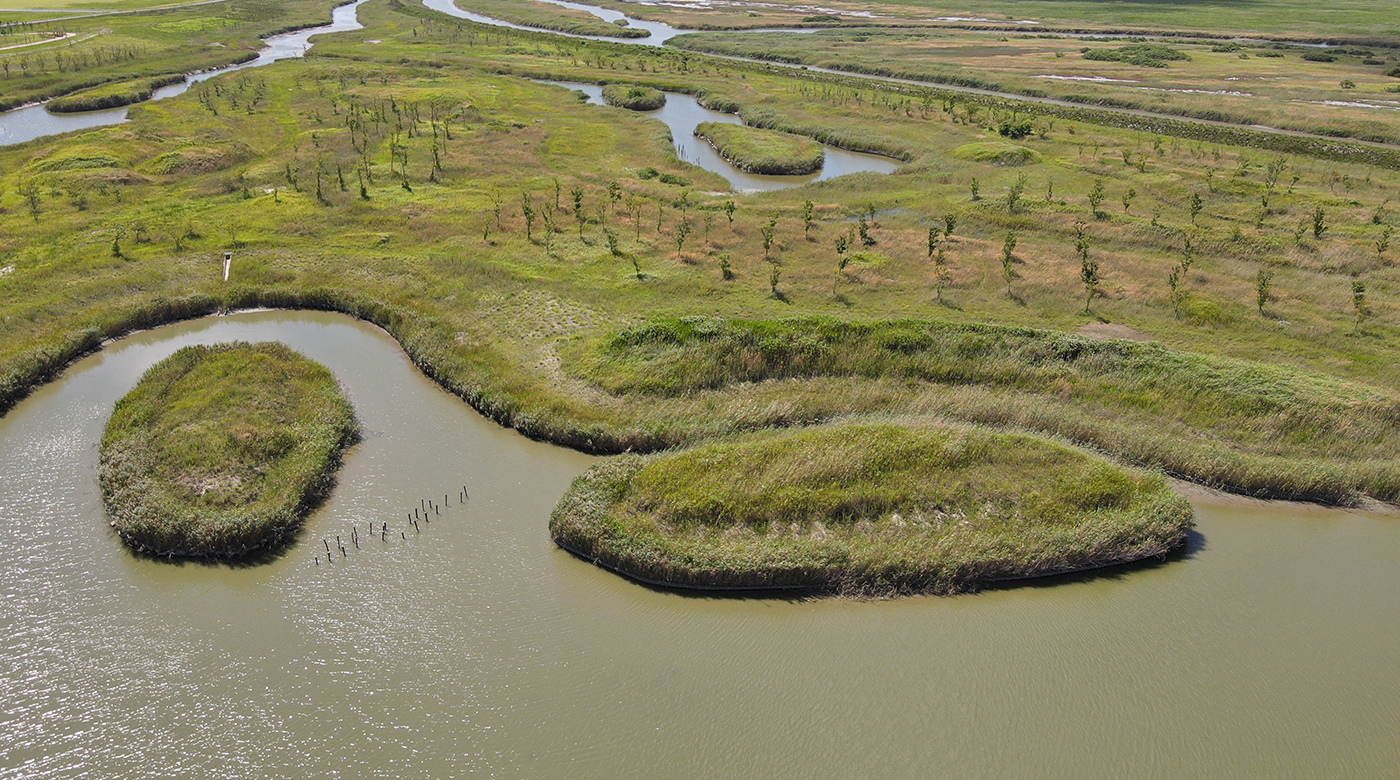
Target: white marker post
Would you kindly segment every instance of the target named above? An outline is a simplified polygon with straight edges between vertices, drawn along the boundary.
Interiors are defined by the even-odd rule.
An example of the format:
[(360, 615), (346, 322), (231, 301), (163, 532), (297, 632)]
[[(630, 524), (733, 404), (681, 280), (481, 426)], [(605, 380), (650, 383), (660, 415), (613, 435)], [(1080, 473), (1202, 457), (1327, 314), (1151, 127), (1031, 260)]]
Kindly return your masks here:
[(231, 266), (232, 252), (226, 251), (224, 254), (223, 281), (228, 281)]

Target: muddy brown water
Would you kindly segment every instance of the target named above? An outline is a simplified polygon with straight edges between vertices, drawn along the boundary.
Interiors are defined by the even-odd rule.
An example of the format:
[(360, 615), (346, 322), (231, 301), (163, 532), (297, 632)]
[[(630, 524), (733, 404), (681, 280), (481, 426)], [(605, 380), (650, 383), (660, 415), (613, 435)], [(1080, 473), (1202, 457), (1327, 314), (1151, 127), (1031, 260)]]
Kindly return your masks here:
[[(1199, 529), (1186, 556), (1157, 565), (954, 597), (871, 602), (703, 597), (643, 588), (557, 550), (547, 538), (547, 516), (566, 486), (594, 459), (496, 427), (416, 372), (394, 342), (377, 328), (332, 313), (264, 312), (198, 320), (137, 334), (84, 359), (0, 420), (0, 777), (495, 777), (556, 778), (1383, 777), (1400, 763), (1400, 518), (1333, 509), (1197, 500)], [(113, 405), (150, 365), (186, 344), (235, 340), (281, 340), (334, 370), (358, 410), (366, 439), (348, 454), (337, 488), (285, 555), (255, 567), (163, 563), (131, 556), (105, 524), (96, 481), (97, 442)], [(327, 564), (322, 540), (387, 520), (391, 533)], [(404, 519), (420, 499), (453, 501), (416, 535)]]

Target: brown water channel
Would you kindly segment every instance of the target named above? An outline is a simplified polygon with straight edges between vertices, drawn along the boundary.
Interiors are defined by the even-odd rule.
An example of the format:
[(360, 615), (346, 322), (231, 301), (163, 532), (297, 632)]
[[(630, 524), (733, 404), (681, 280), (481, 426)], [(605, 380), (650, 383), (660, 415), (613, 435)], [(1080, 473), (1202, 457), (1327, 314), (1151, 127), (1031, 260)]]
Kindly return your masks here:
[[(81, 362), (0, 419), (0, 777), (248, 777), (252, 776), (613, 778), (1382, 777), (1400, 764), (1400, 518), (1304, 507), (1202, 503), (1190, 555), (1158, 566), (958, 597), (870, 602), (711, 598), (648, 590), (555, 550), (545, 533), (548, 513), (569, 482), (592, 459), (497, 428), (417, 373), (387, 334), (336, 314), (270, 312), (200, 320), (134, 335)], [(152, 363), (187, 343), (279, 339), (330, 367), (345, 384), (367, 435), (348, 455), (337, 489), (292, 550), (269, 564), (248, 568), (155, 562), (130, 556), (105, 524), (95, 479), (98, 440), (112, 406)], [(321, 539), (387, 519), (391, 534), (327, 565)], [(465, 484), (472, 496), (414, 534), (402, 519), (421, 499), (455, 493)]]

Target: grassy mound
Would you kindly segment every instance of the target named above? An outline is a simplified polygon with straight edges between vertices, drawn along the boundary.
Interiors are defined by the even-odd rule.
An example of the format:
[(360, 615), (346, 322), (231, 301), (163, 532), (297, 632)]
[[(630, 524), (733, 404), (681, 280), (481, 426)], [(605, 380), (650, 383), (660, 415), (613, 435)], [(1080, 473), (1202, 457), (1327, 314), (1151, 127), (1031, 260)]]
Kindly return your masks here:
[(167, 74), (153, 78), (115, 82), (54, 99), (46, 104), (46, 110), (55, 113), (68, 113), (90, 111), (125, 106), (145, 101), (151, 98), (155, 91), (161, 87), (185, 81), (185, 74)]
[(824, 318), (752, 321), (697, 318), (658, 321), (621, 331), (597, 351), (588, 369), (590, 380), (615, 393), (675, 397), (769, 380), (845, 377), (877, 381), (937, 383), (949, 389), (924, 395), (918, 410), (980, 423), (1017, 426), (1051, 433), (1210, 485), (1260, 496), (1349, 504), (1359, 493), (1394, 502), (1400, 495), (1400, 394), (1291, 368), (1169, 350), (1151, 342), (1101, 341), (1027, 328), (916, 321), (857, 323)]
[(664, 92), (652, 88), (635, 85), (611, 84), (602, 87), (602, 98), (606, 104), (636, 111), (648, 111), (658, 109), (665, 105), (666, 97)]
[(807, 174), (820, 170), (824, 162), (824, 151), (821, 145), (807, 138), (782, 132), (726, 123), (704, 122), (696, 126), (694, 135), (709, 142), (721, 156), (741, 170), (759, 174)]
[(1116, 467), (1103, 460), (1031, 435), (924, 422), (908, 425), (885, 423), (840, 424), (746, 436), (655, 456), (621, 456), (594, 467), (576, 480), (551, 517), (551, 534), (560, 546), (639, 580), (682, 587), (754, 589), (797, 587), (829, 592), (876, 594), (965, 591), (994, 580), (1025, 578), (1121, 563), (1163, 554), (1182, 543), (1193, 522), (1189, 502), (1172, 491), (1161, 476)]
[(1040, 162), (1040, 155), (1032, 149), (1003, 142), (980, 142), (958, 146), (949, 154), (957, 158), (999, 166), (1017, 166), (1034, 164)]
[(238, 344), (187, 347), (149, 369), (135, 389), (118, 402), (101, 443), (100, 480), (105, 503), (115, 529), (130, 546), (147, 553), (170, 556), (233, 558), (286, 543), (298, 527), (303, 514), (331, 488), (342, 450), (359, 437), (353, 411), (329, 370), (278, 343)]

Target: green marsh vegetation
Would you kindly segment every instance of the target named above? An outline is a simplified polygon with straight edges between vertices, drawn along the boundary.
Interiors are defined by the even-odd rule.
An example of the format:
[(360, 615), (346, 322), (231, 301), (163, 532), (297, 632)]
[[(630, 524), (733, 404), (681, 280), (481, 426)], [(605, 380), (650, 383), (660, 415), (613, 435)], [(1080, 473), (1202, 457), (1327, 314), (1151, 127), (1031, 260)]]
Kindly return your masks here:
[(117, 532), (132, 548), (151, 555), (212, 558), (239, 558), (287, 543), (300, 526), (303, 515), (331, 489), (343, 449), (359, 438), (353, 411), (330, 371), (278, 343), (235, 344), (185, 347), (151, 368), (132, 391), (118, 402), (103, 437), (99, 472), (104, 502)]
[(569, 9), (556, 5), (535, 0), (462, 0), (456, 4), (464, 10), (524, 26), (578, 35), (619, 38), (645, 38), (650, 36), (649, 30), (635, 29), (606, 22), (585, 11)]
[(1400, 140), (1389, 102), (1391, 81), (1384, 72), (1395, 65), (1400, 35), (1378, 45), (1339, 47), (1329, 50), (1330, 63), (1305, 60), (1316, 49), (1259, 41), (1244, 44), (1173, 37), (1147, 42), (1110, 38), (1090, 39), (1052, 34), (871, 26), (803, 33), (779, 32), (685, 34), (667, 41), (669, 47), (866, 74), (1064, 100), (1087, 106), (1103, 106), (1244, 125), (1263, 125), (1336, 137), (1349, 137), (1393, 144)]
[(68, 104), (69, 111), (125, 105), (111, 102), (116, 94), (134, 98), (141, 92), (141, 84), (197, 71), (223, 67), (253, 59), (261, 47), (260, 38), (280, 32), (329, 23), (335, 0), (228, 0), (219, 4), (109, 16), (94, 16), (33, 25), (71, 33), (72, 37), (33, 47), (0, 51), (0, 110), (106, 85), (117, 85), (103, 94), (105, 103), (99, 104), (81, 96)]
[[(369, 2), (360, 11), (367, 30), (320, 38), (306, 59), (218, 77), (175, 99), (134, 106), (130, 124), (0, 149), (0, 301), (0, 409), (83, 353), (128, 330), (229, 308), (279, 306), (342, 310), (387, 328), (421, 369), (495, 419), (538, 437), (595, 452), (661, 449), (773, 426), (798, 426), (856, 413), (927, 414), (1045, 431), (1234, 490), (1342, 501), (1390, 494), (1383, 409), (1397, 384), (1394, 250), (1376, 248), (1394, 218), (1399, 176), (1391, 169), (1014, 111), (915, 87), (883, 87), (670, 51), (460, 24), (411, 5)], [(1101, 319), (1159, 342), (1159, 352), (1074, 346), (1094, 359), (1031, 365), (1017, 347), (998, 359), (1007, 370), (971, 381), (922, 369), (929, 355), (891, 355), (817, 342), (825, 369), (695, 384), (685, 372), (659, 375), (676, 387), (664, 392), (620, 382), (636, 355), (609, 352), (620, 332), (697, 314), (758, 324), (814, 315), (854, 324), (907, 319), (936, 334), (962, 327), (1036, 327), (1025, 343), (1043, 345)], [(568, 90), (530, 82), (526, 77), (627, 84), (719, 97), (800, 135), (888, 142), (910, 162), (895, 175), (858, 175), (771, 193), (730, 194), (722, 177), (678, 161), (666, 127), (650, 117), (580, 104)], [(951, 155), (969, 144), (1004, 143), (999, 124), (1029, 118), (1038, 129), (1015, 143), (1038, 155), (1019, 167)], [(1143, 436), (1159, 430), (1207, 434), (1175, 462)], [(1162, 366), (1180, 363), (1204, 398), (1227, 388), (1218, 406), (1162, 386)], [(1007, 296), (1002, 255), (1008, 233), (1016, 233), (1014, 298)], [(1091, 313), (1086, 314), (1081, 245), (1098, 268)], [(1273, 270), (1266, 317), (1257, 308), (1259, 269)], [(1331, 383), (1363, 413), (1346, 418), (1329, 396)], [(1366, 317), (1357, 317), (1352, 281), (1364, 282)], [(832, 247), (843, 235), (861, 243), (839, 257)], [(222, 281), (222, 251), (235, 252), (230, 281)], [(688, 343), (662, 361), (712, 348)], [(1325, 211), (1325, 232), (1311, 229), (1317, 208)], [(1360, 435), (1360, 455), (1336, 443)], [(1260, 478), (1272, 457), (1282, 477)], [(1114, 207), (1132, 189), (1131, 210)]]
[(622, 84), (607, 84), (602, 90), (602, 98), (606, 104), (635, 111), (649, 111), (658, 109), (666, 104), (666, 94), (658, 89), (643, 86)]
[(59, 113), (79, 112), (124, 106), (148, 100), (156, 90), (163, 86), (183, 82), (186, 78), (185, 74), (177, 73), (146, 79), (106, 84), (102, 86), (53, 99), (45, 105), (48, 111)]
[(794, 588), (858, 595), (971, 591), (989, 582), (1076, 571), (1164, 555), (1182, 543), (1193, 522), (1191, 506), (1158, 475), (1122, 468), (1065, 446), (1031, 436), (917, 420), (893, 422), (842, 422), (792, 431), (753, 434), (652, 456), (622, 456), (596, 466), (577, 479), (550, 519), (555, 542), (577, 554), (640, 580), (674, 586), (729, 589)]
[(821, 169), (825, 156), (822, 146), (811, 139), (789, 133), (718, 122), (704, 122), (697, 125), (694, 134), (712, 145), (721, 156), (741, 170), (759, 174), (793, 175), (811, 173)]

